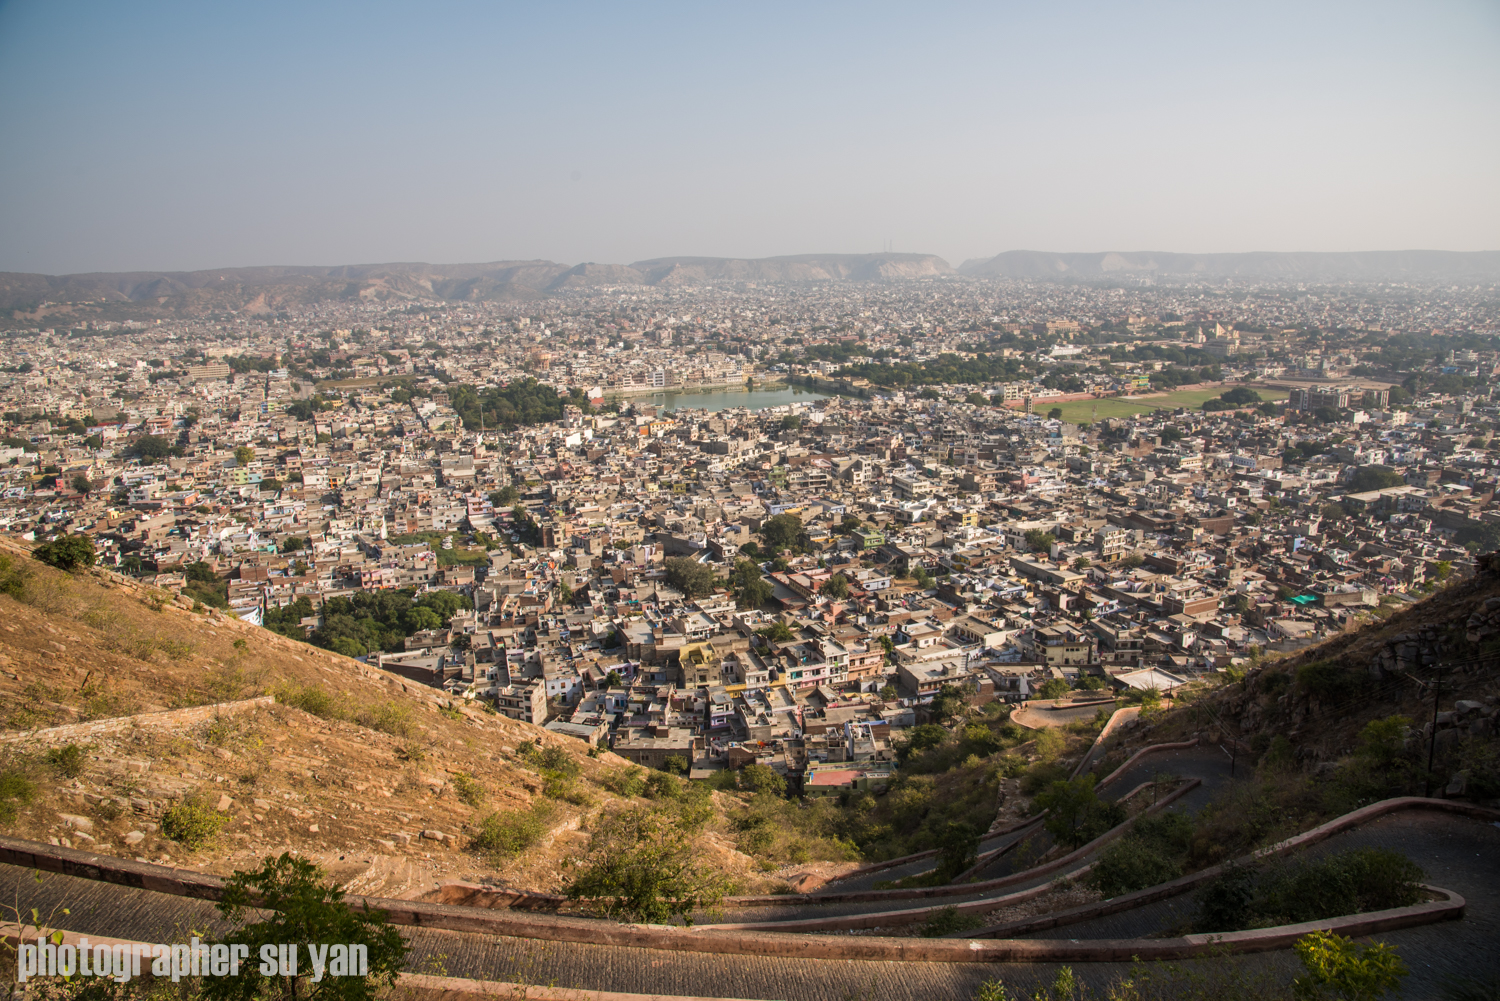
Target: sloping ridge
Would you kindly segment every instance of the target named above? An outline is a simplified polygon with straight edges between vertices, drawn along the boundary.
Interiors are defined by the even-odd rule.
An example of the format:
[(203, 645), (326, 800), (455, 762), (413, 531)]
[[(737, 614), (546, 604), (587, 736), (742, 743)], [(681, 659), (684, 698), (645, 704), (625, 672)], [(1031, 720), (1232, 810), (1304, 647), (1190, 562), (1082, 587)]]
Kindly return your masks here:
[(1500, 251), (1461, 252), (1429, 250), (1346, 252), (1271, 252), (1196, 254), (1145, 251), (1129, 252), (1057, 253), (1014, 249), (989, 258), (964, 261), (957, 273), (973, 277), (1010, 278), (1096, 278), (1135, 273), (1212, 277), (1246, 277), (1297, 280), (1419, 280), (1492, 279), (1500, 277)]
[(816, 254), (753, 259), (701, 257), (666, 257), (636, 262), (630, 266), (642, 273), (650, 284), (679, 284), (719, 281), (760, 281), (783, 282), (821, 281), (879, 281), (951, 274), (953, 269), (946, 261), (936, 255), (883, 253), (879, 254)]

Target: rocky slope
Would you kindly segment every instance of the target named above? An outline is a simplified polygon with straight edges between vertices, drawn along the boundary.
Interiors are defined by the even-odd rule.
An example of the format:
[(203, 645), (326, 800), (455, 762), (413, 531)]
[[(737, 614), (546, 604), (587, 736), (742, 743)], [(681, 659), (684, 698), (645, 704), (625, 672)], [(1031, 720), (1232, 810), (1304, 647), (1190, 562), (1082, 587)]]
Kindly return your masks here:
[[(607, 752), (590, 759), (583, 744), (445, 697), (443, 693), (244, 623), (101, 569), (70, 576), (36, 563), (25, 546), (0, 538), (0, 578), (28, 577), (0, 600), (0, 831), (12, 836), (222, 873), (290, 849), (316, 860), (360, 892), (394, 896), (418, 896), (445, 879), (481, 880), (530, 890), (555, 891), (565, 875), (559, 862), (585, 852), (591, 820), (625, 802), (601, 785), (625, 761)], [(525, 851), (498, 857), (474, 850), (472, 841), (486, 817), (497, 811), (539, 816), (540, 839)], [(166, 814), (183, 803), (218, 817), (219, 835), (196, 849), (166, 836)], [(705, 831), (705, 849), (748, 886), (769, 886), (749, 858), (732, 850), (719, 822)], [(572, 779), (550, 785), (533, 749), (538, 743), (561, 754)]]
[[(1482, 556), (1478, 574), (1440, 588), (1432, 596), (1389, 615), (1387, 608), (1366, 624), (1280, 660), (1267, 661), (1199, 701), (1164, 714), (1150, 729), (1150, 739), (1170, 739), (1196, 733), (1234, 742), (1252, 767), (1279, 737), (1288, 741), (1298, 771), (1317, 777), (1334, 775), (1363, 759), (1353, 757), (1370, 743), (1364, 728), (1373, 721), (1402, 717), (1407, 721), (1394, 754), (1404, 764), (1407, 788), (1390, 787), (1391, 794), (1423, 791), (1500, 806), (1500, 588), (1500, 559)], [(1424, 780), (1429, 751), (1433, 760), (1432, 778)]]

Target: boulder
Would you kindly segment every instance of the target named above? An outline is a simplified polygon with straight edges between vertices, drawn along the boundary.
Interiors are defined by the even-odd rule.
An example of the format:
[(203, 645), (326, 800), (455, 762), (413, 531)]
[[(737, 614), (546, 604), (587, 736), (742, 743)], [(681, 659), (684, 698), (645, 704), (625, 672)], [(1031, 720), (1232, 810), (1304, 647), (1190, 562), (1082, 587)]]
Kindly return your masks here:
[(58, 815), (65, 825), (78, 831), (86, 832), (92, 831), (94, 824), (92, 820), (86, 817), (71, 814), (59, 813)]

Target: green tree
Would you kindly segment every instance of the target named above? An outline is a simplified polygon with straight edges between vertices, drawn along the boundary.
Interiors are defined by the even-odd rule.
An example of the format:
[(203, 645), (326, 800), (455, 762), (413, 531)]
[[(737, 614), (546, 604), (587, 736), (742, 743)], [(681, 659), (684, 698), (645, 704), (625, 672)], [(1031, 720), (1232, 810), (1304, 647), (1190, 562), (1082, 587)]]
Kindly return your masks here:
[(157, 461), (166, 457), (171, 454), (171, 445), (164, 437), (152, 435), (145, 435), (135, 440), (132, 449), (133, 453), (145, 461)]
[(249, 446), (243, 445), (234, 449), (233, 454), (235, 460), (238, 465), (244, 466), (249, 464), (255, 457), (255, 450)]
[[(408, 947), (398, 930), (388, 924), (386, 912), (364, 908), (356, 910), (344, 902), (344, 892), (313, 863), (289, 854), (265, 859), (259, 871), (236, 871), (226, 882), (217, 908), (226, 920), (237, 923), (254, 914), (264, 919), (240, 927), (219, 939), (219, 944), (248, 946), (250, 959), (241, 963), (239, 976), (202, 978), (199, 989), (208, 1001), (258, 1001), (269, 998), (284, 998), (290, 1001), (372, 1001), (384, 989), (393, 986), (405, 962)], [(364, 976), (327, 976), (313, 982), (315, 954), (308, 955), (312, 946), (326, 951), (334, 944), (365, 946), (368, 964)], [(261, 947), (296, 943), (300, 952), (297, 977), (264, 976), (258, 967)], [(324, 951), (325, 964), (337, 954)]]
[(922, 565), (918, 564), (912, 568), (912, 575), (918, 588), (922, 590), (926, 590), (932, 587), (934, 582), (931, 576)]
[(1322, 519), (1326, 521), (1335, 522), (1340, 521), (1347, 517), (1344, 507), (1336, 503), (1329, 503), (1323, 505), (1319, 510), (1319, 514)]
[(713, 568), (688, 557), (673, 557), (665, 560), (666, 580), (690, 598), (702, 597), (713, 593), (716, 580)]
[(94, 485), (86, 475), (80, 474), (74, 477), (71, 482), (72, 489), (81, 494), (90, 494), (94, 489)]
[(1047, 553), (1055, 543), (1055, 538), (1051, 533), (1036, 529), (1026, 530), (1024, 537), (1028, 549), (1034, 552)]
[(802, 424), (802, 420), (800, 416), (796, 415), (786, 415), (781, 420), (781, 427), (785, 430), (796, 430), (801, 428)]
[(1331, 932), (1315, 931), (1297, 940), (1293, 946), (1306, 971), (1305, 976), (1296, 978), (1292, 983), (1294, 996), (1300, 1001), (1371, 1001), (1398, 989), (1409, 971), (1394, 948), (1380, 942), (1361, 947), (1350, 939)]
[(514, 505), (519, 500), (519, 491), (512, 485), (508, 485), (492, 492), (489, 496), (492, 503), (496, 510)]
[(843, 599), (849, 596), (849, 587), (847, 579), (842, 574), (834, 574), (823, 585), (819, 593), (824, 596), (834, 599)]
[(1089, 568), (1092, 564), (1090, 559), (1085, 556), (1079, 556), (1073, 561), (1072, 566), (1075, 571), (1082, 571)]
[(93, 566), (98, 558), (92, 539), (84, 534), (65, 536), (37, 547), (32, 554), (35, 559), (70, 573)]
[(965, 401), (966, 403), (977, 406), (985, 406), (990, 402), (988, 397), (979, 392), (972, 392), (966, 396)]
[(794, 545), (802, 533), (803, 527), (801, 520), (796, 515), (784, 513), (769, 518), (762, 524), (760, 533), (768, 548), (774, 552), (782, 550)]
[(731, 575), (731, 581), (736, 597), (737, 605), (742, 608), (760, 608), (770, 601), (774, 593), (773, 586), (765, 580), (759, 566), (750, 560), (742, 559), (736, 562), (734, 570)]
[(778, 620), (763, 628), (756, 630), (756, 635), (761, 636), (771, 642), (788, 642), (795, 638), (790, 628), (783, 622)]
[(606, 915), (622, 921), (664, 924), (678, 916), (690, 924), (696, 912), (715, 909), (731, 885), (719, 866), (701, 855), (693, 842), (697, 828), (691, 815), (654, 807), (631, 807), (601, 819), (593, 833), (588, 854), (575, 866), (576, 873), (565, 889), (569, 899), (587, 901), (600, 908)]
[(1060, 420), (1063, 415), (1063, 410), (1059, 407), (1053, 407), (1048, 411), (1047, 418), (1053, 420)]
[(1047, 811), (1046, 828), (1058, 843), (1075, 848), (1087, 843), (1125, 820), (1126, 816), (1124, 809), (1116, 804), (1100, 801), (1094, 789), (1095, 775), (1083, 774), (1074, 779), (1054, 781), (1033, 799), (1033, 809)]
[(1401, 474), (1392, 468), (1380, 465), (1368, 465), (1357, 468), (1350, 481), (1349, 490), (1356, 493), (1401, 486), (1405, 481)]
[(966, 821), (948, 822), (938, 841), (938, 863), (935, 873), (938, 883), (950, 883), (976, 864), (980, 839), (980, 831)]
[(1060, 678), (1052, 678), (1043, 683), (1036, 691), (1035, 697), (1041, 699), (1059, 699), (1067, 697), (1071, 690), (1067, 682)]

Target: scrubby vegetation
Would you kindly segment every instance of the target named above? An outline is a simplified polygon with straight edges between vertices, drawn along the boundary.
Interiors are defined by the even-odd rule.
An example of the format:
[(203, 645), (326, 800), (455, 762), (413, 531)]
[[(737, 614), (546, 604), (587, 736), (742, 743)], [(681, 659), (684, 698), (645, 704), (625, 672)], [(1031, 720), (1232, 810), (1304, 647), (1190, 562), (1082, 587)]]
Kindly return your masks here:
[(1192, 844), (1194, 829), (1191, 819), (1181, 813), (1165, 812), (1154, 816), (1142, 817), (1135, 821), (1128, 834), (1105, 849), (1087, 878), (1087, 884), (1108, 899), (1178, 878), (1183, 874), (1183, 865)]
[(165, 810), (161, 819), (161, 831), (164, 837), (176, 842), (191, 851), (214, 844), (229, 819), (199, 798), (188, 798), (179, 801)]
[(547, 821), (551, 814), (551, 806), (544, 801), (538, 801), (529, 808), (493, 812), (484, 818), (477, 833), (471, 838), (467, 848), (496, 865), (536, 845), (546, 835)]
[(1420, 900), (1422, 869), (1401, 854), (1379, 849), (1369, 848), (1346, 851), (1318, 859), (1302, 859), (1259, 867), (1234, 867), (1199, 891), (1195, 932), (1219, 932), (1313, 921), (1348, 914), (1408, 906)]
[(414, 726), (411, 710), (407, 704), (390, 699), (360, 702), (342, 693), (331, 692), (317, 685), (301, 685), (291, 682), (285, 682), (273, 687), (273, 694), (278, 703), (298, 708), (312, 715), (331, 720), (345, 720), (370, 729), (400, 737), (410, 736)]

